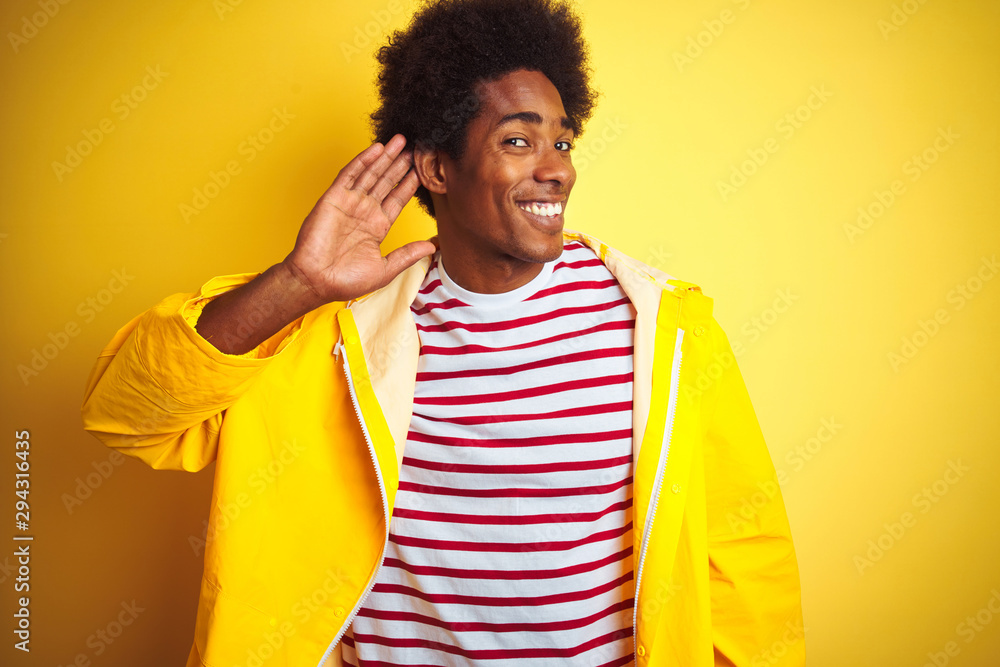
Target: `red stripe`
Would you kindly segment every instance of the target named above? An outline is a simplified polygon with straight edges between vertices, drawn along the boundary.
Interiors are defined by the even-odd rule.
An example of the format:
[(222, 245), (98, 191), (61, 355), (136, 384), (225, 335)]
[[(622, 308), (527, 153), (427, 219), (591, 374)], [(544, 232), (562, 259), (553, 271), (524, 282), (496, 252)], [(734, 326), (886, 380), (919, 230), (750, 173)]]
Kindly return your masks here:
[(399, 517), (413, 520), (450, 523), (485, 525), (531, 525), (547, 523), (562, 523), (594, 521), (612, 512), (628, 509), (632, 506), (632, 497), (624, 501), (613, 504), (603, 510), (585, 513), (563, 514), (517, 515), (476, 515), (430, 512), (418, 510), (403, 509), (397, 506), (393, 510), (393, 518)]
[(417, 373), (416, 378), (417, 382), (487, 376), (510, 375), (525, 371), (591, 360), (632, 355), (633, 347), (620, 347), (584, 351), (556, 357), (543, 359), (513, 366), (507, 366), (496, 368), (472, 369), (465, 370)]
[[(378, 593), (391, 593), (405, 595), (436, 604), (455, 604), (477, 606), (508, 607), (529, 606), (543, 606), (591, 599), (602, 593), (613, 590), (632, 580), (633, 576), (631, 571), (617, 579), (607, 582), (588, 590), (576, 591), (533, 597), (516, 596), (518, 597), (474, 596), (450, 594), (431, 594), (409, 586), (394, 584), (376, 584), (372, 590)], [(355, 640), (360, 635), (355, 634)]]
[(579, 337), (599, 332), (634, 328), (635, 324), (634, 319), (605, 322), (583, 330), (567, 332), (538, 340), (502, 347), (492, 347), (480, 345), (467, 345), (455, 347), (447, 347), (422, 345), (420, 349), (420, 355), (458, 355), (474, 353), (489, 353), (525, 349), (572, 338)]
[(417, 432), (411, 429), (408, 434), (408, 440), (457, 447), (476, 447), (497, 448), (543, 446), (567, 444), (602, 442), (609, 442), (632, 437), (632, 429), (624, 429), (612, 431), (587, 433), (566, 433), (557, 435), (507, 439), (478, 439), (460, 438), (441, 436)]
[(595, 266), (603, 266), (604, 264), (600, 259), (596, 257), (592, 259), (571, 261), (572, 262), (561, 262), (555, 265), (554, 271), (564, 268), (583, 268)]
[(433, 396), (414, 398), (414, 404), (427, 405), (465, 405), (489, 403), (495, 403), (560, 393), (589, 388), (630, 384), (634, 375), (630, 372), (618, 375), (578, 379), (558, 383), (503, 392), (453, 396)]
[(481, 552), (496, 552), (513, 553), (535, 551), (563, 551), (586, 545), (617, 538), (627, 533), (633, 527), (630, 520), (625, 526), (610, 530), (595, 533), (577, 540), (564, 541), (518, 543), (478, 542), (428, 539), (390, 534), (389, 540), (401, 545), (421, 548)]
[(562, 284), (541, 290), (524, 301), (529, 301), (542, 298), (556, 294), (581, 290), (599, 290), (617, 287), (619, 283), (614, 279), (600, 281), (582, 281)]
[(469, 489), (438, 486), (402, 481), (398, 485), (399, 490), (428, 495), (450, 496), (480, 498), (547, 498), (570, 497), (585, 495), (598, 495), (612, 492), (632, 483), (632, 475), (624, 479), (602, 485), (565, 487), (522, 488), (514, 487), (490, 489)]
[(357, 615), (389, 621), (399, 621), (417, 623), (438, 627), (454, 632), (554, 632), (581, 628), (614, 614), (632, 607), (634, 600), (628, 599), (614, 604), (603, 610), (582, 618), (564, 621), (532, 623), (497, 623), (475, 622), (448, 622), (431, 616), (415, 613), (384, 610), (362, 609)]
[(501, 570), (467, 569), (415, 565), (395, 558), (384, 558), (383, 566), (403, 570), (412, 574), (460, 579), (509, 580), (538, 580), (559, 578), (592, 571), (627, 558), (632, 554), (632, 547), (630, 546), (618, 553), (592, 562), (557, 569), (535, 570)]
[(417, 324), (418, 330), (430, 333), (437, 332), (446, 332), (458, 329), (462, 329), (472, 332), (492, 332), (513, 329), (574, 315), (607, 311), (630, 302), (626, 296), (615, 301), (578, 307), (567, 307), (531, 316), (509, 320), (494, 322), (471, 323), (451, 321), (435, 325), (427, 325)]
[[(439, 642), (422, 639), (383, 637), (376, 635), (356, 635), (361, 641), (393, 647), (404, 648), (408, 647), (442, 651), (470, 659), (541, 658), (573, 657), (587, 651), (631, 636), (631, 626), (627, 631), (618, 630), (585, 642), (575, 647), (561, 648), (492, 649), (482, 650), (466, 649)], [(369, 663), (365, 661), (366, 667)]]
[(584, 268), (596, 266), (603, 266), (604, 264), (600, 258), (592, 258), (594, 259), (581, 260), (577, 260), (569, 262), (560, 262), (554, 267), (554, 271), (565, 268)]
[(414, 412), (412, 416), (418, 416), (429, 421), (462, 425), (471, 425), (492, 424), (524, 421), (556, 419), (620, 412), (631, 411), (632, 407), (631, 401), (618, 402), (593, 406), (583, 406), (544, 413), (534, 413), (501, 415), (477, 415), (458, 417), (434, 417), (420, 413)]
[(411, 305), (411, 312), (416, 316), (422, 316), (434, 310), (458, 308), (459, 307), (468, 307), (468, 304), (458, 299), (453, 298), (439, 303), (429, 303), (420, 308), (414, 309)]
[(548, 473), (555, 472), (602, 469), (630, 463), (632, 458), (630, 454), (609, 459), (576, 461), (562, 461), (550, 463), (505, 465), (477, 464), (462, 464), (446, 462), (430, 461), (405, 456), (402, 465), (423, 469), (459, 473), (516, 474)]
[[(439, 279), (435, 279), (419, 290), (419, 294), (429, 294), (442, 285), (442, 281)], [(435, 267), (432, 265), (431, 270)]]

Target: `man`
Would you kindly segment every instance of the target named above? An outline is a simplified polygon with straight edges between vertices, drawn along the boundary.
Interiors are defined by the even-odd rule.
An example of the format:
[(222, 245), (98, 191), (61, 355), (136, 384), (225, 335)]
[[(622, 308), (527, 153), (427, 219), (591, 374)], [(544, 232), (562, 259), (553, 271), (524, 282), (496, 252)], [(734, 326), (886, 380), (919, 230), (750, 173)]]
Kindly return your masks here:
[[(579, 21), (567, 7), (542, 0), (453, 0), (427, 6), (379, 52), (381, 107), (373, 115), (378, 140), (346, 165), (303, 223), (291, 254), (265, 272), (212, 279), (197, 294), (171, 296), (121, 329), (98, 361), (82, 408), (86, 426), (107, 444), (157, 468), (195, 470), (217, 463), (203, 582), (190, 665), (530, 664), (535, 665), (802, 665), (804, 658), (797, 564), (775, 474), (731, 350), (700, 290), (631, 259), (585, 235), (564, 231), (564, 215), (575, 179), (570, 150), (594, 104)], [(410, 243), (382, 258), (379, 245), (406, 202), (415, 194), (439, 225), (436, 240)]]

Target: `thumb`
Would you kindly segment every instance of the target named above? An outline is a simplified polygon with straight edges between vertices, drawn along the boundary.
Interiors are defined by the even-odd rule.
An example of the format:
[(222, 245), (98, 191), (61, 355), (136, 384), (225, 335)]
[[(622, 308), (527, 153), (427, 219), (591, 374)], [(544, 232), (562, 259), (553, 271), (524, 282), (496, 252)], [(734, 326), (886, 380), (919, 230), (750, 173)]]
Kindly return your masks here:
[(402, 272), (412, 266), (423, 257), (433, 255), (437, 249), (435, 245), (429, 241), (416, 241), (407, 244), (390, 252), (385, 258), (385, 284), (387, 284)]

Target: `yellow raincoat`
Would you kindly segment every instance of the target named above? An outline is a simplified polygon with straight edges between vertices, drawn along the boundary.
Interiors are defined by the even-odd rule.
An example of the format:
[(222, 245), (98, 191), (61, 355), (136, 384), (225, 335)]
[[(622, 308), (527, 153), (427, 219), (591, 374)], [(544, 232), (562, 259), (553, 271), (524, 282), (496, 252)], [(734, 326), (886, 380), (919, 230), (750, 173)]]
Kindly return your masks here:
[[(310, 312), (245, 355), (224, 355), (193, 329), (203, 306), (213, 297), (253, 279), (257, 273), (213, 278), (196, 294), (175, 294), (129, 322), (102, 352), (88, 382), (82, 412), (85, 427), (108, 446), (158, 469), (197, 471), (216, 461), (200, 598), (189, 667), (303, 667), (341, 665), (339, 641), (374, 582), (384, 551), (412, 407), (419, 341), (409, 307), (430, 265), (427, 257), (382, 289), (348, 304), (332, 303)], [(593, 248), (617, 278), (635, 307), (633, 432), (634, 478), (635, 664), (640, 667), (803, 666), (804, 642), (797, 561), (775, 472), (730, 345), (712, 315), (712, 301), (697, 288), (644, 265), (581, 233), (565, 232)]]

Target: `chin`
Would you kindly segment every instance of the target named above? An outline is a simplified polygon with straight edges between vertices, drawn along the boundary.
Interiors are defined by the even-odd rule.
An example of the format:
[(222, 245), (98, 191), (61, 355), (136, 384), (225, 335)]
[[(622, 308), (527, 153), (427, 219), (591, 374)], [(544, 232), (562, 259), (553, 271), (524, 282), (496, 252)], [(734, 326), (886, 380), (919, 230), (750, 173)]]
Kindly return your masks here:
[(560, 257), (563, 251), (563, 236), (560, 231), (559, 233), (546, 241), (524, 246), (520, 259), (530, 262), (539, 263), (545, 263), (554, 261)]

